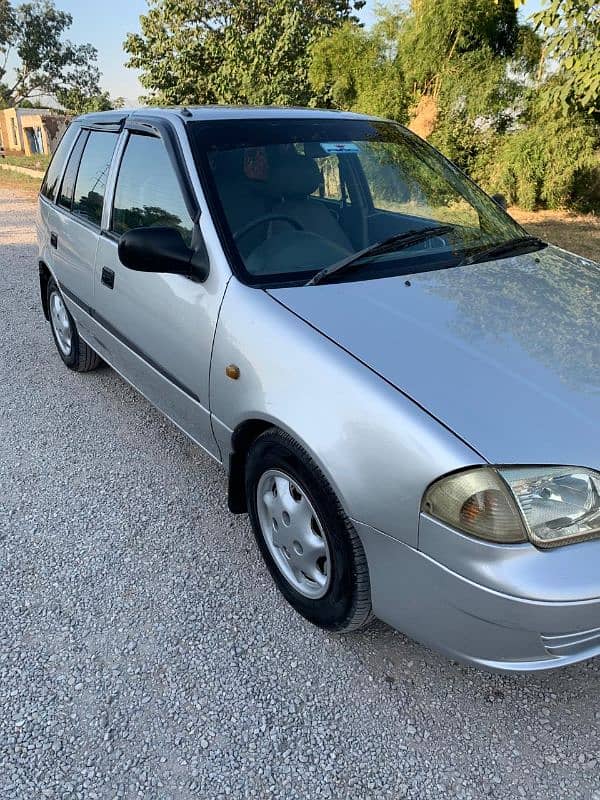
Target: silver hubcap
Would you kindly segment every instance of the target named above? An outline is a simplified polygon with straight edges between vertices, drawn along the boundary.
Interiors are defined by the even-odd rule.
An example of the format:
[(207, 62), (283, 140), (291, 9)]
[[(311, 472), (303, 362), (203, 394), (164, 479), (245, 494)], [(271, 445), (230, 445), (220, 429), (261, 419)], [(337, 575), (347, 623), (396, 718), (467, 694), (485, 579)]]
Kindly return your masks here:
[(50, 313), (52, 324), (60, 350), (66, 356), (70, 355), (72, 343), (72, 329), (64, 302), (60, 294), (55, 290), (50, 297)]
[(313, 507), (301, 486), (280, 470), (269, 470), (261, 476), (257, 489), (257, 507), (262, 535), (280, 571), (292, 587), (301, 594), (313, 600), (324, 596), (330, 585), (331, 563), (329, 549), (323, 528)]

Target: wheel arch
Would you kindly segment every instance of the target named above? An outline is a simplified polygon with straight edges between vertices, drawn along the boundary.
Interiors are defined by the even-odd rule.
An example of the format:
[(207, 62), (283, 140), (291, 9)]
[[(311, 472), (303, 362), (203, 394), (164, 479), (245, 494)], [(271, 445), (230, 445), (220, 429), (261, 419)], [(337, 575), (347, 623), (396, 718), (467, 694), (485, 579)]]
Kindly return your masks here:
[(235, 428), (231, 436), (231, 449), (229, 457), (228, 504), (230, 512), (239, 514), (247, 512), (247, 500), (245, 486), (245, 471), (247, 455), (252, 444), (261, 433), (271, 428), (279, 427), (274, 422), (259, 418), (251, 418), (243, 421)]
[(251, 417), (240, 422), (233, 431), (231, 435), (231, 448), (229, 456), (228, 505), (230, 511), (237, 514), (246, 513), (248, 509), (245, 485), (245, 469), (248, 452), (254, 441), (265, 431), (269, 429), (277, 429), (287, 434), (308, 454), (319, 467), (332, 487), (341, 503), (338, 489), (329, 471), (312, 447), (300, 436), (293, 430), (278, 420), (264, 417)]
[(42, 309), (46, 320), (49, 320), (49, 313), (47, 293), (47, 287), (50, 279), (54, 277), (51, 271), (47, 265), (43, 260), (40, 260), (38, 265), (39, 271), (39, 284)]

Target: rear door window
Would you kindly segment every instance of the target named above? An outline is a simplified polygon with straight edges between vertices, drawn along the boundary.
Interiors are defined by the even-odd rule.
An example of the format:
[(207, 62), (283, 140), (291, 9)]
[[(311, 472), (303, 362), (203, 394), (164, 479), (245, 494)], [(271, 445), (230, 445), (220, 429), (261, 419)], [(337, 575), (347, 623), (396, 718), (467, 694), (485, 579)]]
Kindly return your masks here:
[(82, 131), (71, 152), (63, 177), (60, 191), (57, 200), (57, 204), (71, 211), (75, 183), (83, 150), (85, 146), (88, 136), (88, 131)]
[(118, 133), (98, 131), (91, 131), (87, 140), (76, 178), (72, 209), (74, 213), (92, 224), (100, 226), (101, 222), (104, 196), (112, 158), (118, 137)]

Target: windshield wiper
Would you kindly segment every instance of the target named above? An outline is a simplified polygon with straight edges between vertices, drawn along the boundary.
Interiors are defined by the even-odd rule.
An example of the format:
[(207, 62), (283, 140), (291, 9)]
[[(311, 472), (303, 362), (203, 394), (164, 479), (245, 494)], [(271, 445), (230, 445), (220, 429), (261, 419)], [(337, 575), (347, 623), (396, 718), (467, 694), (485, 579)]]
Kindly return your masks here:
[(452, 225), (438, 225), (393, 235), (386, 239), (361, 250), (319, 271), (307, 282), (306, 286), (316, 285), (324, 282), (334, 275), (342, 272), (353, 266), (365, 258), (403, 249), (437, 235), (441, 236), (451, 232), (456, 228)]
[(545, 242), (537, 237), (531, 236), (521, 236), (503, 242), (477, 249), (465, 257), (457, 266), (469, 265), (494, 258), (540, 249), (547, 246)]

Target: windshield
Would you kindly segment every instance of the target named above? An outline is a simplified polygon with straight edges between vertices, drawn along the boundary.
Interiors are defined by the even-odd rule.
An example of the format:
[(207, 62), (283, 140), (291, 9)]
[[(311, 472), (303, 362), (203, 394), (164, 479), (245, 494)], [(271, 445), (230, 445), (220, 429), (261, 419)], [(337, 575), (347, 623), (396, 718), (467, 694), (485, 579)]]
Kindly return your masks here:
[(276, 285), (306, 282), (321, 271), (381, 242), (441, 225), (440, 235), (409, 236), (402, 246), (391, 245), (372, 254), (361, 255), (339, 279), (356, 280), (446, 268), (458, 264), (469, 255), (525, 236), (524, 230), (468, 178), (426, 143), (396, 123), (353, 119), (270, 117), (189, 123), (190, 137), (212, 210), (236, 271), (243, 280), (254, 285)]

